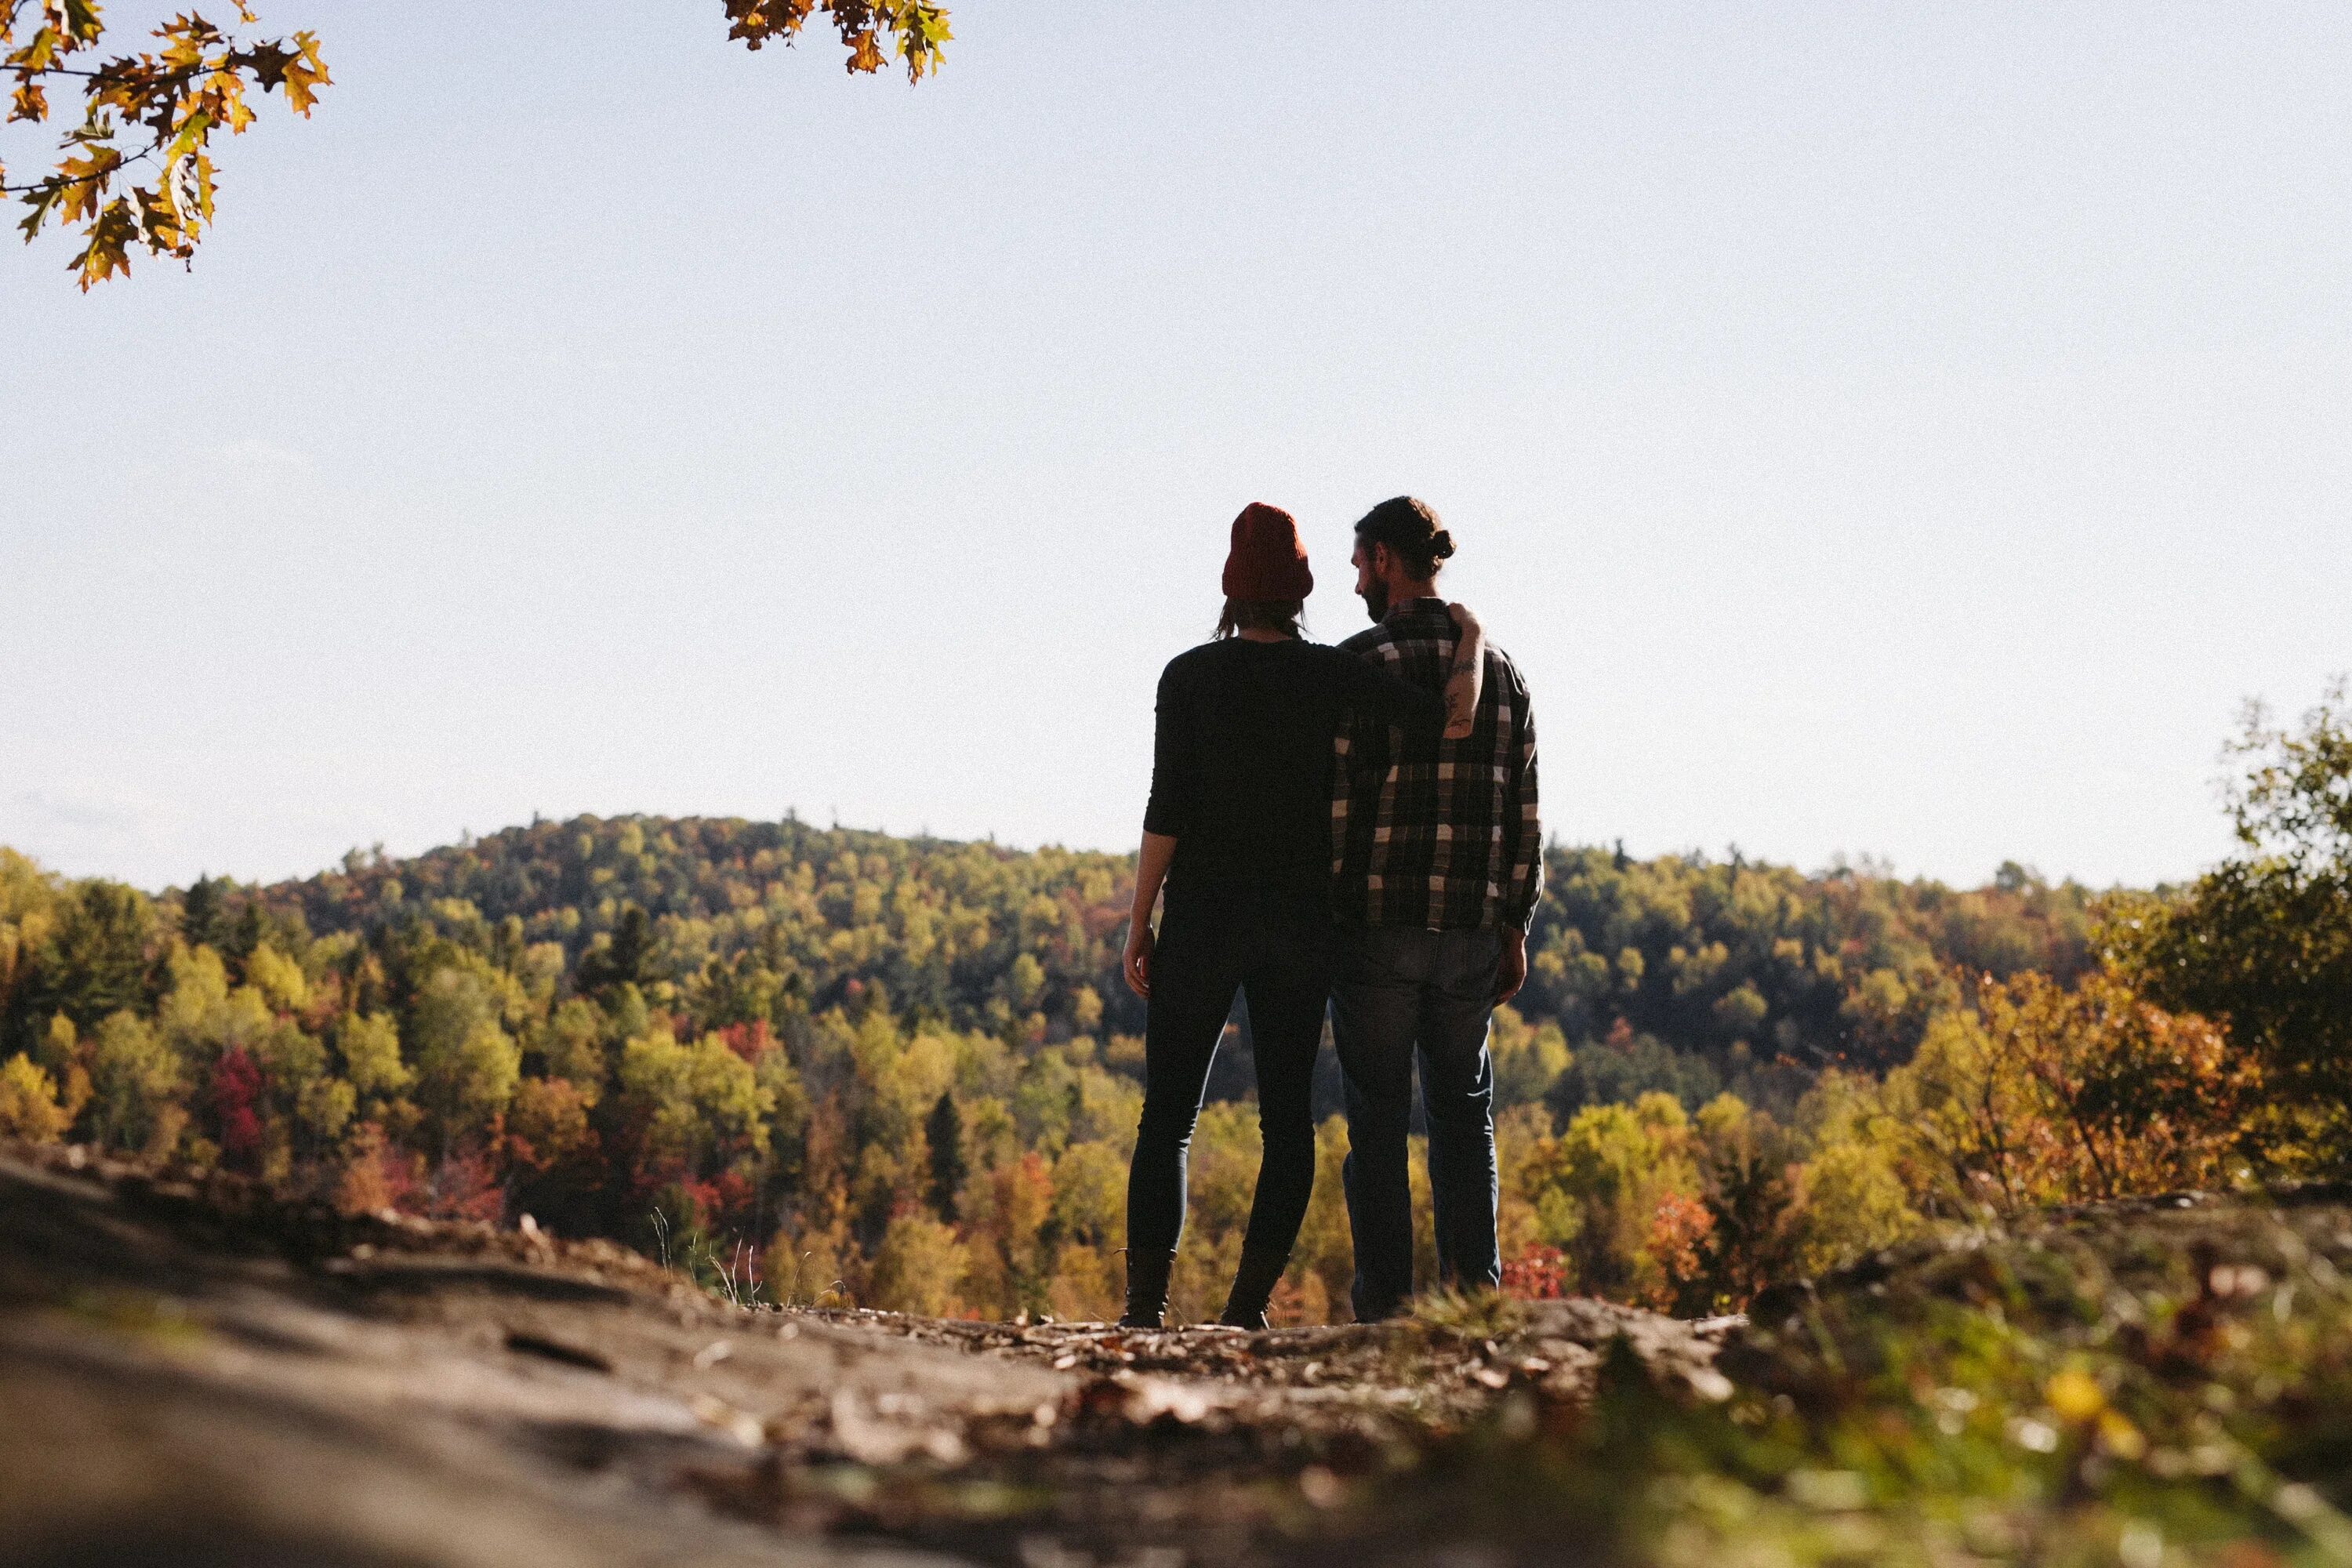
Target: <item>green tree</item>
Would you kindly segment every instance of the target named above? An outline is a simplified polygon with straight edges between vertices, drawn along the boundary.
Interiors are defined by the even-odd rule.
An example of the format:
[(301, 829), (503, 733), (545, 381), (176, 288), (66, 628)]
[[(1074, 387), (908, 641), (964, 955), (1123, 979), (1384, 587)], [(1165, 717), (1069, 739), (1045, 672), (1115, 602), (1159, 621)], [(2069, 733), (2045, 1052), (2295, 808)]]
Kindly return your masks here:
[(1580, 1289), (1620, 1299), (1670, 1302), (1685, 1280), (1696, 1277), (1700, 1262), (1679, 1230), (1693, 1213), (1705, 1214), (1698, 1196), (1702, 1189), (1692, 1122), (1676, 1098), (1652, 1091), (1631, 1105), (1599, 1105), (1580, 1111), (1557, 1139), (1545, 1141), (1532, 1152), (1520, 1175), (1522, 1194), (1534, 1205), (1540, 1240), (1563, 1251), (1573, 1267), (1573, 1281)]
[(2335, 1173), (2352, 1170), (2352, 718), (2341, 678), (2294, 730), (2273, 725), (2260, 704), (2249, 705), (2242, 733), (2228, 752), (2242, 767), (2231, 787), (2229, 808), (2242, 853), (2200, 878), (2178, 900), (2126, 911), (2115, 932), (2117, 953), (2134, 981), (2162, 1006), (2225, 1020), (2232, 1039), (2260, 1060), (2277, 1126), (2269, 1139), (2284, 1163)]
[(420, 1101), (435, 1119), (445, 1146), (458, 1139), (479, 1134), (506, 1109), (520, 1079), (520, 1049), (501, 1026), (499, 1003), (480, 975), (452, 966), (434, 972), (413, 1004), (404, 1035), (412, 1045)]
[(1800, 1162), (1801, 1140), (1770, 1116), (1726, 1093), (1705, 1104), (1696, 1117), (1703, 1196), (1713, 1221), (1708, 1260), (1709, 1308), (1737, 1310), (1766, 1285), (1791, 1272), (1792, 1174)]
[(209, 945), (217, 949), (225, 942), (228, 928), (227, 897), (236, 886), (229, 879), (201, 876), (183, 894), (180, 925), (181, 939), (190, 947)]
[(126, 1010), (109, 1015), (98, 1027), (89, 1066), (94, 1093), (89, 1107), (93, 1137), (109, 1149), (137, 1151), (152, 1147), (167, 1131), (174, 1136), (186, 1117), (175, 1102), (184, 1085), (179, 1059), (148, 1022)]
[(33, 954), (32, 973), (20, 1005), (23, 1021), (43, 1027), (53, 1015), (62, 1013), (85, 1030), (113, 1011), (142, 1008), (147, 1000), (146, 981), (155, 923), (152, 905), (143, 893), (117, 882), (93, 880), (75, 885), (59, 902), (54, 925)]
[(584, 953), (579, 967), (579, 987), (585, 993), (597, 994), (623, 986), (643, 986), (655, 978), (652, 961), (655, 943), (652, 924), (645, 910), (633, 904), (625, 909), (608, 941)]
[(958, 1216), (957, 1205), (967, 1173), (962, 1141), (962, 1122), (960, 1110), (951, 1092), (941, 1092), (926, 1121), (924, 1131), (929, 1156), (930, 1198), (933, 1206), (943, 1218), (952, 1223)]
[(759, 1086), (755, 1070), (716, 1036), (704, 1036), (689, 1045), (678, 1042), (666, 1027), (624, 1044), (617, 1077), (623, 1112), (637, 1133), (637, 1146), (650, 1168), (682, 1167), (688, 1175), (698, 1175), (740, 1158), (764, 1155), (768, 1150), (767, 1115), (774, 1109), (771, 1096)]
[(547, 1074), (572, 1083), (590, 1105), (600, 1098), (609, 1072), (605, 1044), (607, 1016), (593, 1003), (576, 996), (557, 1006), (537, 1040)]
[(1796, 1188), (1790, 1216), (1795, 1273), (1815, 1277), (1912, 1234), (1920, 1225), (1897, 1163), (1902, 1146), (1874, 1085), (1864, 1075), (1835, 1072), (1824, 1076), (1800, 1109), (1811, 1148), (1809, 1159), (1793, 1173)]

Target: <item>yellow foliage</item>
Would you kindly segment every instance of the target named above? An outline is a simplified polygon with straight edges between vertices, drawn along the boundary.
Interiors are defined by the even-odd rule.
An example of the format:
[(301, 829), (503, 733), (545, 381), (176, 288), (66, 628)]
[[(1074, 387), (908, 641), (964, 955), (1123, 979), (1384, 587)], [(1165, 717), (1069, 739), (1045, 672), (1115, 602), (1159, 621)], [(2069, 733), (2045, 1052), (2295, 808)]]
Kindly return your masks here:
[(2006, 1211), (2031, 1205), (2228, 1184), (2260, 1077), (2251, 1061), (2231, 1052), (2226, 1034), (2200, 1017), (2167, 1013), (2146, 1001), (2113, 970), (2100, 970), (2068, 989), (2036, 973), (1981, 984), (1977, 1009), (1937, 1016), (1913, 1061), (1889, 1074), (1884, 1093), (1896, 1141), (1911, 1149), (1915, 1186), (1966, 1206), (1981, 1203)]
[(1047, 1302), (1055, 1317), (1065, 1321), (1115, 1321), (1122, 1307), (1122, 1287), (1114, 1280), (1114, 1272), (1102, 1252), (1087, 1246), (1066, 1246), (1058, 1255), (1055, 1275), (1047, 1287)]
[(351, 1121), (356, 1110), (356, 1094), (352, 1084), (339, 1079), (317, 1078), (300, 1086), (296, 1101), (296, 1118), (305, 1131), (323, 1143), (335, 1139)]
[(22, 1052), (10, 1058), (0, 1068), (0, 1134), (36, 1144), (52, 1143), (61, 1138), (69, 1122), (58, 1101), (56, 1080)]
[(838, 1305), (849, 1300), (849, 1284), (844, 1264), (847, 1246), (845, 1236), (835, 1230), (814, 1229), (799, 1236), (780, 1229), (761, 1256), (761, 1285), (769, 1299), (782, 1306)]
[(1920, 1223), (1884, 1142), (1856, 1140), (1829, 1142), (1800, 1168), (1796, 1191), (1797, 1272), (1812, 1278), (1847, 1264), (1864, 1254), (1890, 1245), (1916, 1231)]
[(1694, 1215), (1701, 1185), (1693, 1126), (1679, 1102), (1670, 1095), (1652, 1091), (1632, 1104), (1591, 1105), (1579, 1112), (1560, 1136), (1537, 1141), (1517, 1173), (1517, 1193), (1534, 1209), (1536, 1236), (1564, 1253), (1576, 1289), (1626, 1300), (1669, 1299), (1696, 1267), (1694, 1248), (1706, 1223)]
[(508, 1146), (517, 1163), (541, 1174), (558, 1168), (593, 1149), (595, 1140), (587, 1117), (588, 1105), (575, 1086), (561, 1079), (529, 1078), (521, 1080), (507, 1121)]
[(1496, 1008), (1489, 1041), (1495, 1087), (1495, 1104), (1500, 1109), (1539, 1101), (1570, 1064), (1570, 1053), (1558, 1024), (1548, 1020), (1539, 1026), (1529, 1026), (1516, 1010), (1507, 1006)]
[(1070, 1144), (1055, 1165), (1050, 1216), (1060, 1237), (1088, 1247), (1124, 1245), (1127, 1161), (1109, 1146), (1095, 1141)]
[(299, 965), (266, 942), (257, 945), (246, 962), (247, 978), (274, 1011), (284, 1013), (300, 1013), (310, 1004), (310, 986)]
[(752, 1068), (715, 1035), (705, 1035), (689, 1046), (678, 1043), (666, 1027), (625, 1042), (617, 1077), (626, 1113), (645, 1127), (642, 1147), (655, 1158), (678, 1161), (696, 1173), (743, 1155), (764, 1155), (769, 1148), (765, 1113), (772, 1109), (772, 1099), (759, 1086)]
[(226, 972), (219, 954), (207, 944), (190, 948), (175, 942), (166, 963), (172, 984), (157, 1008), (157, 1022), (166, 1039), (183, 1048), (203, 1036), (213, 1011), (226, 1005), (229, 993)]
[(953, 1315), (961, 1309), (956, 1294), (965, 1271), (964, 1249), (950, 1226), (923, 1214), (908, 1213), (890, 1220), (877, 1251), (870, 1275), (869, 1303), (881, 1310), (932, 1316)]
[(415, 1075), (403, 1060), (395, 1021), (387, 1014), (354, 1015), (345, 1021), (337, 1034), (347, 1077), (355, 1090), (362, 1096), (383, 1096), (396, 1093), (411, 1085)]
[(2095, 1419), (2106, 1407), (2105, 1394), (2095, 1379), (2080, 1368), (2067, 1368), (2052, 1376), (2045, 1386), (2044, 1398), (2053, 1414), (2069, 1424), (2083, 1424)]
[(957, 1043), (954, 1037), (938, 1030), (921, 1030), (896, 1054), (875, 1085), (910, 1120), (925, 1115), (955, 1079)]
[(604, 1016), (592, 1002), (575, 996), (556, 1008), (539, 1041), (550, 1074), (571, 1082), (581, 1092), (585, 1102), (593, 1106), (600, 1097), (607, 1072), (604, 1041)]
[(93, 1121), (94, 1135), (100, 1142), (116, 1149), (137, 1150), (152, 1146), (168, 1124), (174, 1100), (184, 1082), (179, 1060), (151, 1026), (125, 1010), (110, 1015), (98, 1027), (91, 1053), (90, 1071), (97, 1108)]

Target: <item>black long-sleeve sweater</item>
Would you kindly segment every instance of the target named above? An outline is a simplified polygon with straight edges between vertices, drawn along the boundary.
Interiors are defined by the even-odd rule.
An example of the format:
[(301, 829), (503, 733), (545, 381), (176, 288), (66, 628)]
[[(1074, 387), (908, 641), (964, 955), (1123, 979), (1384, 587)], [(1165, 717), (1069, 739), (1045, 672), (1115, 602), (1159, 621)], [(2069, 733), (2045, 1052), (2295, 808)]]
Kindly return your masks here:
[(1145, 830), (1179, 840), (1168, 884), (1172, 894), (1252, 893), (1322, 904), (1328, 901), (1333, 855), (1332, 812), (1335, 742), (1346, 716), (1358, 708), (1418, 730), (1442, 731), (1447, 710), (1443, 690), (1422, 688), (1339, 649), (1297, 640), (1264, 643), (1237, 638), (1195, 647), (1169, 662), (1159, 684), (1153, 777)]

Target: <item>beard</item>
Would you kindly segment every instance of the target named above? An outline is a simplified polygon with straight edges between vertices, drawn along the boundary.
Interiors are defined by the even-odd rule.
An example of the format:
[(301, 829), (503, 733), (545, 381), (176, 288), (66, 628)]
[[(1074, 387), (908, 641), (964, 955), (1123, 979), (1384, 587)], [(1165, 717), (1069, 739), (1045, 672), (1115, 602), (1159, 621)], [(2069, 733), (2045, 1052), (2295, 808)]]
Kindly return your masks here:
[(1362, 592), (1362, 597), (1370, 620), (1376, 624), (1384, 620), (1390, 603), (1388, 587), (1384, 582), (1375, 580)]

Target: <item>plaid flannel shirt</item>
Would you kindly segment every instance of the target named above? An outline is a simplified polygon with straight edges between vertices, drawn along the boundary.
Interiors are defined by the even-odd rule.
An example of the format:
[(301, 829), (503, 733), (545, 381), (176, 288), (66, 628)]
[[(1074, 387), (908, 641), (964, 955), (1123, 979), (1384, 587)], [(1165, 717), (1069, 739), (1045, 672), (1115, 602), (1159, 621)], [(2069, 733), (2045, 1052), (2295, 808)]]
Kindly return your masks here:
[[(1475, 726), (1468, 738), (1409, 741), (1402, 728), (1357, 713), (1339, 734), (1333, 804), (1334, 910), (1343, 924), (1433, 929), (1526, 928), (1540, 893), (1542, 877), (1536, 738), (1526, 682), (1509, 658), (1489, 646)], [(1340, 646), (1430, 689), (1443, 689), (1456, 647), (1455, 628), (1442, 601), (1422, 598), (1395, 605), (1381, 623)]]

